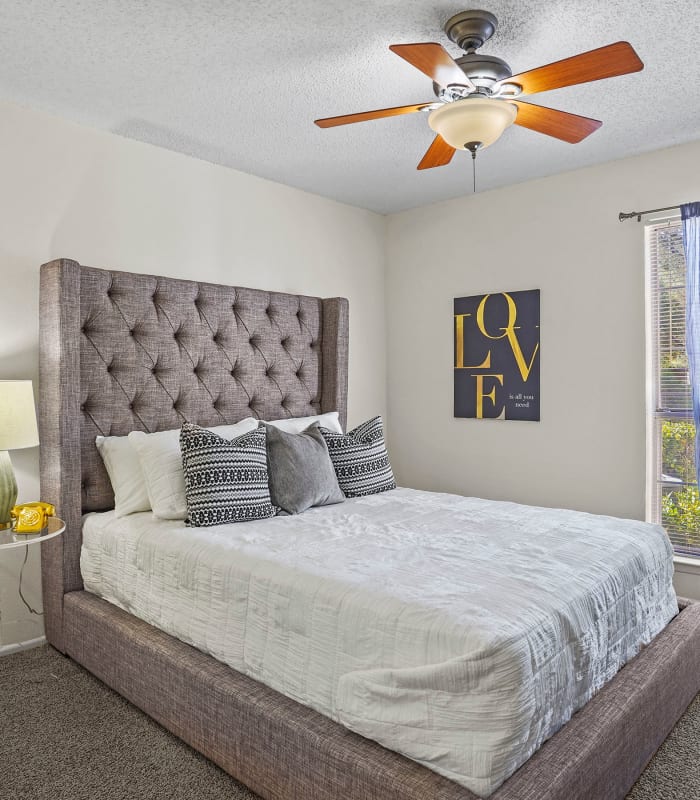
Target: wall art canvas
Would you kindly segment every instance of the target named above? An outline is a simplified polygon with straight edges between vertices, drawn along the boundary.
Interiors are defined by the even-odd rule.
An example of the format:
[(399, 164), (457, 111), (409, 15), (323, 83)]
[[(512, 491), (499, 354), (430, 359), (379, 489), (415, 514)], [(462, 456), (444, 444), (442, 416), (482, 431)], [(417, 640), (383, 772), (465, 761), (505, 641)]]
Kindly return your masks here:
[(454, 298), (454, 417), (540, 421), (540, 289)]

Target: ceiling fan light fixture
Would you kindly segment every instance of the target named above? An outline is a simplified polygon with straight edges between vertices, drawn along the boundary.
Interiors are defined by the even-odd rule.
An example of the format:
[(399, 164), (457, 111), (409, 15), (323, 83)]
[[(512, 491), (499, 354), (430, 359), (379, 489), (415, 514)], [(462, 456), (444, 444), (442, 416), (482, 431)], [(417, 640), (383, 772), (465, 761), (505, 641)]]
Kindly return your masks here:
[(515, 121), (518, 111), (515, 105), (504, 100), (472, 97), (446, 104), (431, 112), (428, 119), (430, 127), (444, 139), (452, 148), (466, 150), (468, 143), (479, 142), (482, 149), (496, 142), (506, 129)]

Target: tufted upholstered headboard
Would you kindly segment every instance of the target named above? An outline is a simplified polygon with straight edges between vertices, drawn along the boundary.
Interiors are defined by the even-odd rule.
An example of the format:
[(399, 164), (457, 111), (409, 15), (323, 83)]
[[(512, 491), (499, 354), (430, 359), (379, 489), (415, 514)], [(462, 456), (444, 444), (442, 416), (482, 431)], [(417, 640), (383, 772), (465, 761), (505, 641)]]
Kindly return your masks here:
[(42, 574), (47, 633), (59, 649), (63, 593), (82, 588), (79, 562), (81, 542), (81, 513), (114, 507), (111, 486), (94, 441), (97, 435), (124, 435), (132, 430), (155, 431), (177, 428), (184, 420), (207, 426), (235, 422), (247, 416), (272, 419), (339, 410), (342, 425), (346, 423), (348, 344), (348, 304), (345, 298), (325, 299), (85, 267), (65, 258), (41, 266), (40, 329), (40, 392), (41, 498), (54, 503), (67, 525), (64, 535), (45, 543), (42, 553)]

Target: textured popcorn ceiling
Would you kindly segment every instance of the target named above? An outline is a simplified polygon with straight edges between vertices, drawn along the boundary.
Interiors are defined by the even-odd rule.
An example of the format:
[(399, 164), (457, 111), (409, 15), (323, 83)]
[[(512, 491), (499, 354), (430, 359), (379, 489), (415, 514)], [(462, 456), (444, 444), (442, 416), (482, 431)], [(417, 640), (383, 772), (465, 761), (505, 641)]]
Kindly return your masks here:
[[(255, 0), (6, 0), (0, 4), (0, 97), (14, 102), (380, 212), (390, 212), (470, 193), (471, 165), (467, 153), (457, 153), (450, 165), (418, 173), (416, 166), (434, 136), (423, 113), (322, 130), (311, 124), (315, 118), (432, 100), (431, 80), (388, 50), (388, 44), (438, 40), (454, 55), (461, 53), (441, 32), (446, 18), (474, 4), (436, 0), (314, 0), (278, 2)], [(482, 51), (502, 57), (518, 72), (622, 39), (630, 41), (646, 65), (641, 73), (537, 95), (533, 101), (603, 120), (603, 127), (580, 145), (569, 145), (515, 126), (478, 158), (479, 191), (700, 138), (700, 3), (696, 0), (664, 2), (612, 0), (486, 0), (482, 4), (497, 16), (501, 27)]]

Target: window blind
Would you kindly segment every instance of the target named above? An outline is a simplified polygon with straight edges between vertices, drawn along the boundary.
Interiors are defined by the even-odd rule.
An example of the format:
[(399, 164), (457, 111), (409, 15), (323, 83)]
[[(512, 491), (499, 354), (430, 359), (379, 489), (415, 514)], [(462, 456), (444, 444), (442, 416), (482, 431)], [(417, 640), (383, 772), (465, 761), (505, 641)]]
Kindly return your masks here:
[(687, 556), (700, 558), (700, 496), (698, 492), (694, 453), (695, 429), (692, 410), (692, 397), (685, 346), (686, 327), (685, 315), (686, 268), (680, 220), (674, 220), (647, 227), (647, 260), (650, 351), (648, 361), (651, 392), (648, 426), (648, 507), (651, 520), (664, 526), (677, 553)]

